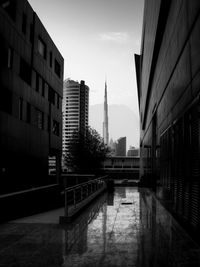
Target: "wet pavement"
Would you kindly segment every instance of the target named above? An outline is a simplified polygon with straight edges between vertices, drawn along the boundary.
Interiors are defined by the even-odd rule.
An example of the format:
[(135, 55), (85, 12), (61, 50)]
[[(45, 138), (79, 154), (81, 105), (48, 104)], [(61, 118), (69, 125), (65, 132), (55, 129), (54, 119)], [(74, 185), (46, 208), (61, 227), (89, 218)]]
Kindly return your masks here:
[(167, 266), (178, 267), (196, 267), (200, 266), (200, 248), (186, 233), (165, 209), (149, 190), (130, 187), (118, 187), (113, 194), (103, 194), (96, 200), (74, 221), (67, 225), (59, 225), (59, 216), (63, 214), (64, 210), (60, 209), (13, 221), (9, 223), (0, 225), (0, 267), (4, 266), (29, 267), (37, 266), (46, 267), (60, 266), (67, 267), (95, 267), (116, 266), (127, 267), (131, 266), (142, 267), (163, 267)]

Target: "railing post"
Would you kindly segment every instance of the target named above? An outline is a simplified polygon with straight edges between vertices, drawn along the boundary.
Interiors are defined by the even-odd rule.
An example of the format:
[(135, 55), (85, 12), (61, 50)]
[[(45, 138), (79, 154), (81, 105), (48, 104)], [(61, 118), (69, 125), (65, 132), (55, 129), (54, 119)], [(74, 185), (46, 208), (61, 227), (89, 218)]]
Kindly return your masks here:
[(67, 195), (67, 191), (65, 188), (65, 216), (68, 217), (68, 202), (67, 198), (68, 194)]
[(71, 216), (70, 215), (71, 209), (76, 208), (78, 203), (84, 200), (95, 193), (105, 185), (105, 177), (101, 177), (82, 184), (82, 185), (75, 186), (67, 189), (66, 187), (65, 190), (65, 206), (64, 211), (65, 217)]
[(73, 192), (73, 204), (76, 208), (76, 197), (75, 190), (77, 189), (74, 189)]
[(83, 198), (83, 194), (82, 185), (81, 187), (81, 202)]

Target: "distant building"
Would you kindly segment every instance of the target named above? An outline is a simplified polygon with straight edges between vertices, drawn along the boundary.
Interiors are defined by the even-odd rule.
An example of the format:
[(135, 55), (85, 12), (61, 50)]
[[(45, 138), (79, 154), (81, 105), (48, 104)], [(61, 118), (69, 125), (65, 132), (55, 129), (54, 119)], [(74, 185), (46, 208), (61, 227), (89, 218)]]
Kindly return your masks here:
[(37, 15), (26, 0), (14, 1), (1, 0), (0, 5), (0, 41), (1, 45), (0, 54), (0, 139), (0, 193), (12, 192), (57, 182), (52, 177), (49, 181), (48, 174), (48, 156), (56, 158), (57, 176), (59, 172), (62, 147), (62, 112), (61, 107), (63, 76), (63, 58), (46, 30)]
[(104, 114), (103, 129), (103, 137), (104, 143), (108, 145), (109, 143), (109, 138), (108, 123), (108, 109), (107, 94), (107, 84), (105, 81), (105, 88), (104, 103)]
[(110, 156), (116, 156), (116, 150), (117, 142), (114, 142), (112, 138), (111, 137), (109, 145), (110, 153), (109, 152)]
[(159, 197), (167, 197), (174, 214), (187, 225), (187, 229), (191, 230), (199, 240), (200, 234), (199, 230), (200, 220), (200, 111), (200, 38), (199, 34), (200, 24), (200, 1), (166, 1), (154, 0), (150, 1), (146, 0), (145, 3), (143, 25), (143, 31), (140, 55), (135, 55), (136, 70), (137, 74), (138, 94), (140, 118), (140, 156), (141, 160), (140, 165), (140, 174), (141, 182), (154, 188), (159, 184)]
[(88, 126), (89, 103), (89, 88), (85, 83), (84, 81), (79, 82), (68, 79), (64, 81), (63, 94), (63, 107), (62, 105), (63, 113), (63, 156), (65, 156), (68, 151), (69, 144), (73, 133), (76, 129), (84, 134), (85, 131)]
[(127, 152), (127, 156), (131, 157), (135, 157), (133, 156), (138, 157), (139, 155), (139, 149), (132, 146), (130, 146), (129, 150)]
[(117, 140), (116, 149), (116, 156), (126, 156), (126, 137), (122, 137)]

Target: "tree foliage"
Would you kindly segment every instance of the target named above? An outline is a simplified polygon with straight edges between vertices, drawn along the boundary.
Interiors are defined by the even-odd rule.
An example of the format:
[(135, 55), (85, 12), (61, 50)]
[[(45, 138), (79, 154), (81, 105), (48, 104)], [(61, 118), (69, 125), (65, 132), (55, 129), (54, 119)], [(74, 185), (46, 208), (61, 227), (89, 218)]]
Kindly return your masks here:
[(69, 150), (67, 156), (67, 163), (74, 171), (89, 172), (87, 173), (95, 172), (101, 169), (102, 163), (105, 159), (109, 151), (108, 147), (104, 143), (98, 132), (94, 129), (90, 127), (89, 126), (84, 134), (78, 130), (74, 131), (71, 141), (69, 145)]

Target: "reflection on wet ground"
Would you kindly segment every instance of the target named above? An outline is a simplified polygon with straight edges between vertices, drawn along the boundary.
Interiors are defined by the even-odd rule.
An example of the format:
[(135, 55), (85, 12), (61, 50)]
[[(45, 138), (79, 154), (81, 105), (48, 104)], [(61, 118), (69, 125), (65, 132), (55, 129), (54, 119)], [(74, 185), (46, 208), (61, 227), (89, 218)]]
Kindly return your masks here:
[(67, 225), (58, 225), (55, 216), (62, 215), (63, 209), (41, 214), (6, 224), (0, 226), (0, 266), (52, 266), (89, 267), (122, 266), (153, 267), (164, 266), (183, 267), (200, 266), (200, 247), (192, 241), (186, 233), (148, 190), (128, 187), (118, 187), (113, 194), (103, 194), (96, 200), (74, 221)]

